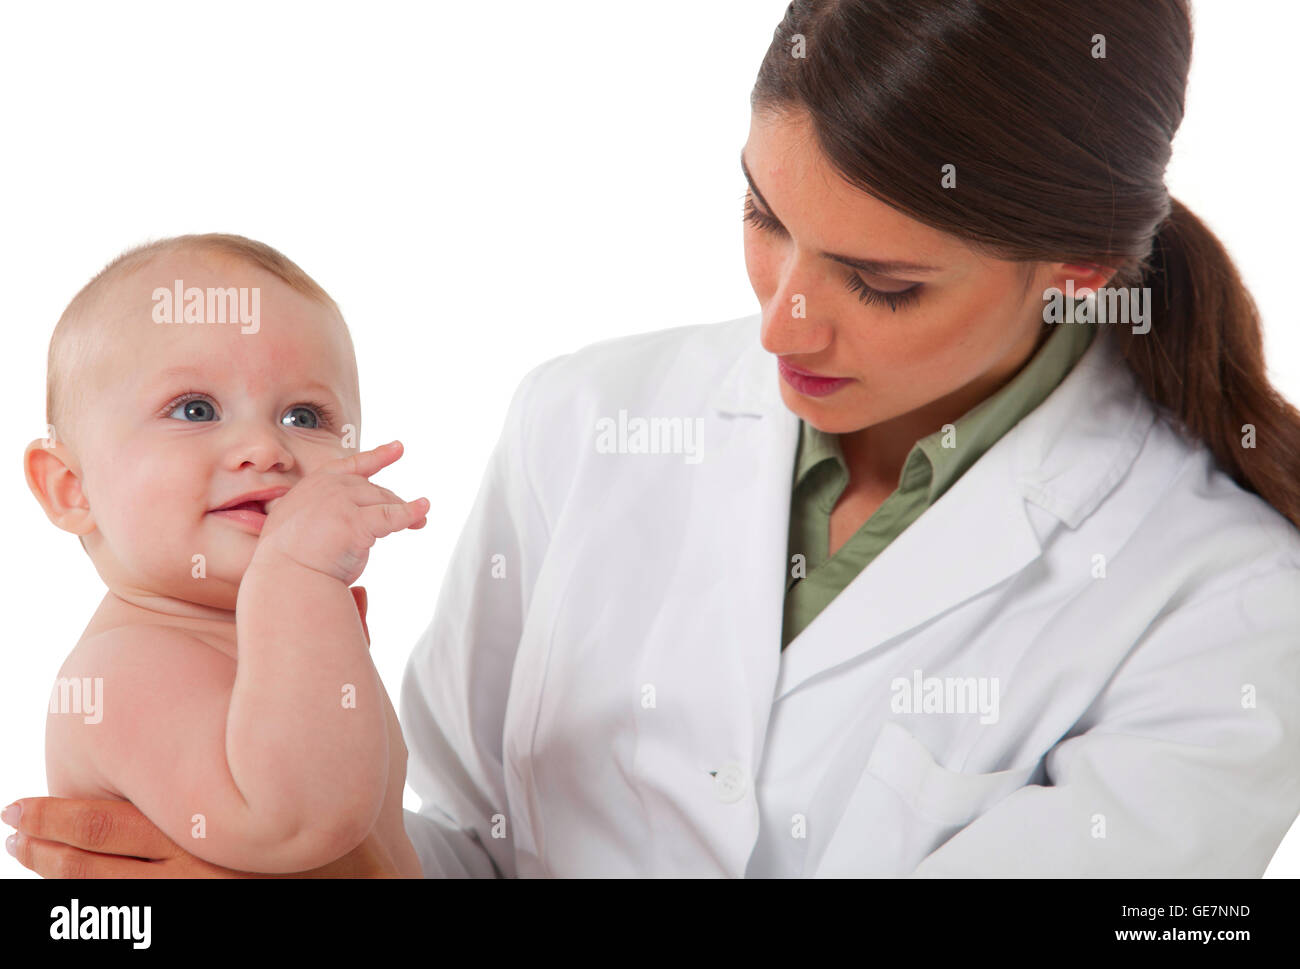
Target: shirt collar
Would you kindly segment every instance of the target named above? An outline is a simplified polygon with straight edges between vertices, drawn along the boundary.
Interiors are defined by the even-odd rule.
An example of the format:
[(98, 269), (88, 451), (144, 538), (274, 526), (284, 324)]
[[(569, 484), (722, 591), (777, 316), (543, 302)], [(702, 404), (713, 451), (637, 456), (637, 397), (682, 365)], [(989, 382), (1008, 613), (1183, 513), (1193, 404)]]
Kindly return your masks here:
[[(1051, 394), (1091, 344), (1097, 328), (1089, 325), (1056, 324), (1054, 331), (1019, 372), (1009, 382), (957, 420), (948, 435), (941, 429), (921, 439), (913, 446), (900, 473), (899, 489), (926, 486), (930, 503), (936, 500), (990, 447)], [(838, 435), (821, 431), (801, 419), (794, 480), (796, 488), (818, 464), (830, 459), (847, 470)]]

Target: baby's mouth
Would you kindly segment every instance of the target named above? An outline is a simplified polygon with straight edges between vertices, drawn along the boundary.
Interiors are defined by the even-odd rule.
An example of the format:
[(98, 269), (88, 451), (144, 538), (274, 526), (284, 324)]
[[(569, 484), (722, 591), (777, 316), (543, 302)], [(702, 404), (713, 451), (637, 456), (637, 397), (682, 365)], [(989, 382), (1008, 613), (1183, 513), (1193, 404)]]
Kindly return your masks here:
[(241, 525), (252, 531), (260, 532), (266, 518), (265, 502), (260, 501), (245, 501), (224, 508), (216, 509), (210, 513)]
[(265, 515), (266, 511), (264, 502), (260, 501), (246, 501), (217, 510), (222, 511), (249, 510)]
[(288, 492), (289, 486), (277, 486), (245, 493), (241, 498), (230, 501), (225, 505), (211, 511), (210, 513), (236, 524), (253, 533), (260, 533), (269, 511), (269, 505), (276, 502)]

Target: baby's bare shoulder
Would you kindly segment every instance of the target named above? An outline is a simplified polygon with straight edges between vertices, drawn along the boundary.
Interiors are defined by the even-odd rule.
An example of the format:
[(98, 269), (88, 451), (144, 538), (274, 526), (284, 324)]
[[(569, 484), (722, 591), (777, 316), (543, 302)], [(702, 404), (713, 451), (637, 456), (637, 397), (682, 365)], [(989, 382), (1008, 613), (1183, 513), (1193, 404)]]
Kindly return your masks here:
[(234, 680), (235, 662), (186, 629), (157, 624), (118, 625), (83, 637), (66, 657), (51, 689), (45, 733), (46, 772), (50, 795), (69, 797), (120, 797), (104, 768), (105, 752), (139, 740), (141, 730), (166, 730), (180, 718), (175, 714), (196, 704), (228, 703)]
[[(169, 670), (194, 671), (194, 667), (210, 669), (213, 673), (226, 672), (233, 676), (234, 660), (215, 647), (202, 635), (184, 627), (155, 623), (120, 624), (83, 637), (69, 655), (61, 671), (99, 666), (105, 669), (124, 672), (153, 670), (155, 679), (159, 673)], [(90, 675), (83, 672), (70, 675)]]
[(236, 662), (186, 628), (157, 624), (123, 624), (85, 636), (78, 642), (60, 668), (51, 694), (46, 737), (68, 745), (92, 745), (95, 741), (132, 731), (153, 718), (153, 729), (161, 729), (181, 711), (229, 700), (236, 672)]

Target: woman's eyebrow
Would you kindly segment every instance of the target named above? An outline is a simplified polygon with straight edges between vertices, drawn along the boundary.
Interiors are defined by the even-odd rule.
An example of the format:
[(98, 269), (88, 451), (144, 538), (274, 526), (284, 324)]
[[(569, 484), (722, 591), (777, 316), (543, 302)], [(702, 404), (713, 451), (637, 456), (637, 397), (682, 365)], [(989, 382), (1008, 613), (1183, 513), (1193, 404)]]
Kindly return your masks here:
[[(936, 273), (942, 271), (941, 267), (937, 267), (900, 260), (878, 260), (864, 259), (826, 252), (821, 252), (822, 256), (850, 267), (873, 274), (886, 276)], [(742, 148), (740, 160), (742, 171), (753, 194), (772, 217), (777, 218), (774, 211), (763, 196), (748, 169)]]

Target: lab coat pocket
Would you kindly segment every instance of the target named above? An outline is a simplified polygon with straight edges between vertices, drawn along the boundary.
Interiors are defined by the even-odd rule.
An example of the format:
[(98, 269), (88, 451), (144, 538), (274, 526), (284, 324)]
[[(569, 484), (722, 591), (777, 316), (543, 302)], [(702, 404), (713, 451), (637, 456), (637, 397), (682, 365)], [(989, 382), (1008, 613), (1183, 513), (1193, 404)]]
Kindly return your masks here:
[(1033, 774), (1036, 765), (989, 773), (956, 772), (937, 763), (926, 746), (901, 724), (889, 720), (882, 725), (863, 772), (817, 868), (818, 875), (900, 875), (910, 873), (920, 861), (971, 822), (1026, 783)]
[(887, 721), (882, 726), (880, 735), (872, 750), (866, 769), (880, 779), (897, 794), (916, 816), (941, 824), (968, 824), (1003, 797), (1022, 786), (1033, 773), (1034, 766), (988, 773), (970, 773), (951, 770), (938, 764), (924, 745), (908, 730), (896, 722)]

